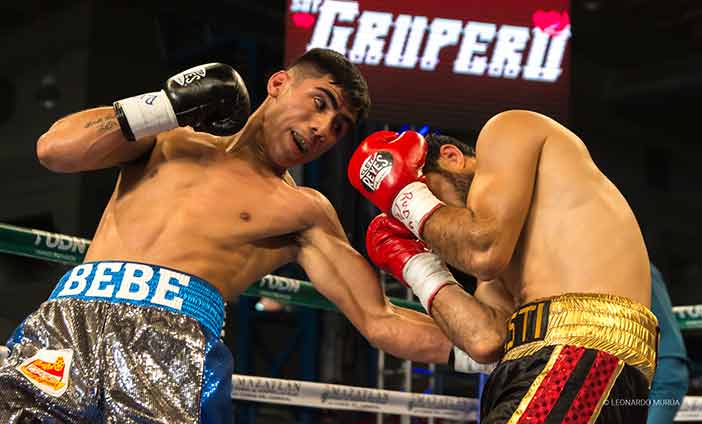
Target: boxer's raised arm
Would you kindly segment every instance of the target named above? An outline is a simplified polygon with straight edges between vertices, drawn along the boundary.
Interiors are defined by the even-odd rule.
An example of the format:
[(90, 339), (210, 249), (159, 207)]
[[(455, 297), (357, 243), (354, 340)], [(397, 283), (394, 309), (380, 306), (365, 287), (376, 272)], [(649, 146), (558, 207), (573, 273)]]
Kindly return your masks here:
[(467, 208), (447, 207), (440, 208), (427, 219), (423, 228), (422, 238), (445, 260), (454, 266), (483, 280), (493, 280), (501, 274), (509, 263), (530, 207), (540, 153), (548, 131), (547, 118), (532, 112), (522, 111), (508, 111), (493, 117), (484, 127), (479, 136), (476, 147), (477, 168), (468, 195)]
[(211, 63), (186, 70), (167, 79), (162, 90), (143, 94), (114, 102), (113, 107), (96, 108), (74, 114), (58, 121), (37, 141), (37, 156), (43, 165), (56, 172), (75, 172), (110, 167), (135, 159), (151, 147), (157, 134), (182, 126), (191, 126), (197, 131), (203, 131), (218, 135), (232, 135), (241, 129), (247, 120), (250, 112), (250, 104), (248, 92), (242, 79), (232, 67), (218, 63)]
[(36, 149), (38, 158), (42, 165), (55, 172), (76, 172), (106, 168), (135, 159), (153, 147), (155, 137), (147, 137), (135, 142), (128, 142), (120, 129), (113, 107), (98, 107), (73, 114), (60, 119), (52, 125), (50, 129), (38, 139)]
[(390, 305), (381, 289), (376, 272), (365, 259), (351, 247), (333, 208), (323, 196), (317, 194), (319, 207), (312, 226), (301, 233), (299, 254), (297, 259), (318, 291), (334, 303), (370, 343), (395, 356), (415, 361), (433, 363), (447, 363), (452, 344), (430, 318), (424, 314)]

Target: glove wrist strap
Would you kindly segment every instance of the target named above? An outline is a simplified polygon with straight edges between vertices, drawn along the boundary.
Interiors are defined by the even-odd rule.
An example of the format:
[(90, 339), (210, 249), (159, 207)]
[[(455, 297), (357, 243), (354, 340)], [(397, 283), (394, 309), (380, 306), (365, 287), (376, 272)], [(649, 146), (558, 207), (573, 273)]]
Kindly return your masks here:
[(175, 128), (179, 126), (175, 113), (165, 91), (161, 91), (148, 93), (120, 100), (113, 103), (117, 118), (123, 133), (129, 141), (133, 141)]
[(429, 216), (437, 209), (445, 204), (435, 197), (425, 183), (417, 181), (407, 185), (398, 193), (393, 202), (392, 209), (392, 215), (401, 222), (420, 239), (424, 223)]
[(430, 314), (433, 300), (438, 291), (447, 285), (456, 284), (458, 283), (440, 258), (434, 253), (427, 252), (418, 254), (409, 259), (403, 268), (403, 279), (408, 284), (420, 301), (425, 310)]

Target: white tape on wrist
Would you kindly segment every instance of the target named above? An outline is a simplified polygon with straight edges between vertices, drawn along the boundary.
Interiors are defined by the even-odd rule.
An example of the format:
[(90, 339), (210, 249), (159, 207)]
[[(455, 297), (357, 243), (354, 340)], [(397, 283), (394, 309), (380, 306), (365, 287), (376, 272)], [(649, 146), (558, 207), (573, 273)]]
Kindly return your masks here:
[(122, 109), (131, 130), (136, 140), (178, 127), (178, 122), (174, 111), (165, 91), (161, 91), (148, 93), (120, 100), (118, 102)]
[(417, 181), (406, 186), (398, 193), (393, 202), (392, 209), (392, 215), (413, 232), (416, 237), (421, 239), (421, 233), (424, 222), (431, 214), (435, 210), (445, 204), (435, 197), (425, 183)]
[(457, 347), (453, 347), (453, 367), (454, 371), (465, 373), (478, 373), (489, 374), (497, 367), (497, 362), (485, 364), (478, 363), (466, 353), (461, 350)]
[(411, 288), (427, 312), (431, 315), (431, 306), (436, 293), (443, 287), (450, 284), (457, 284), (457, 282), (442, 260), (434, 253), (429, 252), (425, 253), (421, 253), (410, 258), (403, 268), (403, 279)]
[(10, 353), (9, 349), (5, 346), (0, 346), (0, 366), (2, 366), (7, 358), (9, 357), (9, 353)]

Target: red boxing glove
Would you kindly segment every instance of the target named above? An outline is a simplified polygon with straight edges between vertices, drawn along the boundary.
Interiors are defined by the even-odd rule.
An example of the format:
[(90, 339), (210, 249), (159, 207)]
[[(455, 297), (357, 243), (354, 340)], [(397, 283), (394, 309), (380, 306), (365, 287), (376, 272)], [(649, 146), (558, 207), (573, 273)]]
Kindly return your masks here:
[(395, 219), (384, 214), (380, 214), (372, 220), (367, 230), (366, 241), (366, 246), (369, 257), (377, 266), (391, 274), (406, 286), (411, 288), (422, 304), (427, 312), (431, 313), (432, 301), (439, 290), (449, 284), (457, 284), (453, 276), (437, 255), (431, 252), (423, 242), (415, 238), (413, 234), (406, 229), (404, 225)]
[(422, 171), (426, 158), (428, 146), (425, 140), (420, 134), (413, 131), (407, 131), (400, 134), (390, 131), (379, 131), (368, 136), (359, 146), (350, 160), (348, 168), (348, 176), (351, 183), (359, 192), (384, 212), (390, 213), (408, 228), (419, 238), (425, 221), (437, 208), (443, 205), (429, 190), (423, 180)]
[(403, 268), (414, 255), (430, 252), (425, 243), (418, 239), (401, 223), (385, 214), (380, 214), (373, 219), (367, 228), (366, 241), (366, 247), (370, 260), (380, 268), (391, 274), (405, 286), (410, 287), (403, 277)]
[(427, 143), (421, 135), (412, 131), (407, 131), (400, 134), (390, 131), (379, 131), (370, 135), (362, 142), (354, 153), (349, 163), (348, 170), (348, 176), (353, 186), (385, 213), (390, 213), (395, 197), (403, 187), (420, 179), (428, 148)]

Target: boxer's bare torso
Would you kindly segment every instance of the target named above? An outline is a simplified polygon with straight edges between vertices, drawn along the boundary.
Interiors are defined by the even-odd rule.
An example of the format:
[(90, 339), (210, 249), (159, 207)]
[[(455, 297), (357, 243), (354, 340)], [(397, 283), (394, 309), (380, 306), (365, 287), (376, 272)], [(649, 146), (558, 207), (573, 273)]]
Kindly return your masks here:
[(650, 306), (650, 276), (648, 256), (640, 229), (631, 208), (621, 193), (593, 162), (584, 144), (576, 135), (554, 121), (544, 120), (547, 134), (540, 154), (531, 205), (512, 258), (501, 279), (520, 304), (540, 298), (574, 292), (604, 293), (625, 296), (645, 305)]
[(188, 128), (179, 128), (159, 135), (148, 160), (136, 161), (123, 167), (113, 195), (105, 210), (86, 257), (88, 261), (121, 259), (162, 265), (193, 274), (210, 282), (228, 299), (240, 294), (254, 281), (296, 258), (298, 246), (295, 233), (312, 226), (319, 213), (318, 195), (310, 189), (295, 187), (289, 176), (281, 177), (257, 164), (250, 150), (227, 151), (227, 139), (193, 131)]

